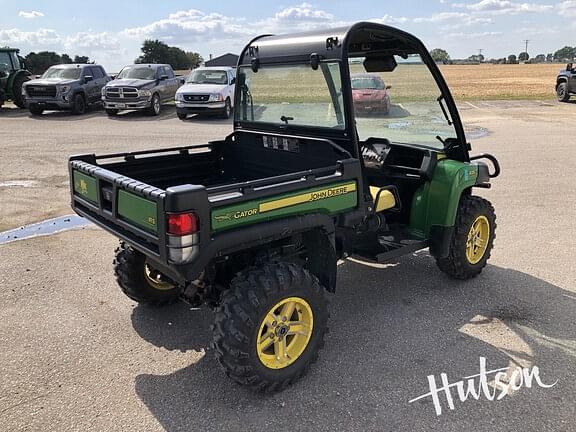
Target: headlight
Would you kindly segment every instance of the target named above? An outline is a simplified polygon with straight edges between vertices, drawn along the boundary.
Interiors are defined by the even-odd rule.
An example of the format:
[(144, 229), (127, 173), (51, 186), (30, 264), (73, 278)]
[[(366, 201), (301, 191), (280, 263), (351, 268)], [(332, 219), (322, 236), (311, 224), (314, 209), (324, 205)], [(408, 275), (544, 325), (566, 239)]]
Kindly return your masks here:
[(144, 90), (138, 90), (138, 95), (141, 97), (150, 97), (151, 95), (151, 91), (146, 89)]
[(219, 94), (210, 94), (209, 101), (213, 102), (218, 101), (222, 101), (224, 100), (223, 95), (218, 93)]
[(176, 96), (176, 100), (179, 101), (184, 101), (184, 95), (181, 93), (177, 93)]
[(68, 85), (62, 85), (64, 86), (59, 86), (59, 89), (60, 93), (68, 93), (70, 90), (70, 86)]
[(101, 92), (101, 96), (105, 96), (106, 92), (106, 87), (102, 87)]

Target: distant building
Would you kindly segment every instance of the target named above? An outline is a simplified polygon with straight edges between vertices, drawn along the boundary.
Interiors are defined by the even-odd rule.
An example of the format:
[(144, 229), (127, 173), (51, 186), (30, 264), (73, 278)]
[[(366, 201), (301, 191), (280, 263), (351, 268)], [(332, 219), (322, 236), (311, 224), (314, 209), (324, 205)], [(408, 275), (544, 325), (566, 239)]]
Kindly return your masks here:
[(205, 66), (208, 67), (219, 66), (223, 66), (236, 67), (239, 57), (237, 54), (228, 53), (221, 56), (213, 58), (210, 58), (210, 60), (205, 61)]

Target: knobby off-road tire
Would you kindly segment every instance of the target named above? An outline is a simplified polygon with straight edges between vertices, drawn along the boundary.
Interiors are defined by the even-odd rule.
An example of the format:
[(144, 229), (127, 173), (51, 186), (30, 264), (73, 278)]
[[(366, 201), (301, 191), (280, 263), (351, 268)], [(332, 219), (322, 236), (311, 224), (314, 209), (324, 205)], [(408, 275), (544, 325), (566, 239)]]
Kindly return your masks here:
[(114, 267), (114, 271), (118, 285), (126, 296), (135, 301), (144, 304), (157, 307), (168, 305), (178, 301), (182, 291), (181, 287), (170, 281), (159, 278), (159, 274), (148, 265), (145, 255), (126, 245), (122, 242), (115, 252)]
[(495, 238), (496, 220), (494, 209), (490, 202), (482, 198), (475, 196), (464, 195), (460, 200), (453, 237), (452, 238), (448, 257), (435, 259), (441, 271), (454, 278), (463, 280), (472, 278), (480, 274), (489, 259)]
[[(323, 345), (329, 317), (327, 293), (316, 277), (298, 265), (286, 263), (273, 263), (247, 269), (234, 278), (229, 289), (224, 292), (221, 303), (215, 313), (214, 340), (215, 356), (227, 375), (233, 380), (256, 391), (265, 392), (280, 391), (302, 377), (316, 360)], [(284, 352), (294, 356), (277, 356), (282, 347)], [(265, 347), (269, 337), (273, 339), (270, 347)], [(283, 315), (289, 315), (286, 321), (281, 320)], [(293, 307), (292, 312), (285, 308)]]
[(561, 82), (563, 83), (558, 84), (556, 91), (557, 93), (557, 97), (560, 102), (568, 102), (570, 99), (570, 94), (568, 90), (568, 84), (565, 82)]
[(29, 78), (23, 75), (19, 75), (14, 81), (13, 86), (13, 101), (16, 106), (20, 108), (25, 108), (25, 102), (24, 97), (22, 93), (22, 87), (25, 81), (29, 81)]
[(221, 117), (224, 119), (229, 119), (232, 113), (232, 107), (230, 98), (227, 98), (225, 102), (225, 106), (223, 110), (222, 109)]

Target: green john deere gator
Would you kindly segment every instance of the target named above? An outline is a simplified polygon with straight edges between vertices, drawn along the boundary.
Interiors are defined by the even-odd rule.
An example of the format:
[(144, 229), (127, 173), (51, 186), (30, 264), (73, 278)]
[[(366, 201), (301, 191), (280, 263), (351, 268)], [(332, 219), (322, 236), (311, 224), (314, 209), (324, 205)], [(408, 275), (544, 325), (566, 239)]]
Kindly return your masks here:
[(17, 107), (21, 108), (25, 108), (25, 102), (22, 93), (22, 87), (23, 83), (29, 80), (31, 73), (27, 71), (22, 58), (18, 56), (19, 50), (11, 48), (0, 48), (0, 107), (8, 100), (12, 100)]
[[(256, 37), (246, 46), (239, 57), (235, 95), (234, 131), (224, 139), (201, 145), (98, 156), (91, 154), (71, 157), (69, 164), (73, 210), (121, 239), (113, 266), (120, 289), (136, 302), (159, 306), (183, 299), (193, 304), (208, 304), (215, 308), (214, 343), (216, 357), (232, 380), (258, 390), (278, 390), (297, 380), (316, 359), (328, 325), (327, 295), (336, 292), (337, 262), (350, 256), (381, 263), (428, 247), (440, 270), (455, 278), (464, 280), (478, 275), (487, 264), (495, 237), (496, 219), (491, 203), (474, 194), (475, 188), (488, 188), (501, 169), (493, 155), (470, 156), (464, 129), (449, 89), (424, 45), (412, 35), (388, 26), (364, 22), (347, 27), (294, 35)], [(390, 108), (386, 114), (360, 116), (355, 114), (351, 74), (377, 74), (389, 90)], [(359, 88), (377, 102), (380, 92)]]

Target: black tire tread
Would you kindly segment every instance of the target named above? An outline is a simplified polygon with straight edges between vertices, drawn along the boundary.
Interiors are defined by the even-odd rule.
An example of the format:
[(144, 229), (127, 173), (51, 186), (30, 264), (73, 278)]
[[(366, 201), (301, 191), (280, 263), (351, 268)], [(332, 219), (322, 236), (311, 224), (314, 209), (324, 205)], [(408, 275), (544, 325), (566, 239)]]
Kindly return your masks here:
[[(436, 258), (437, 265), (441, 271), (456, 279), (464, 280), (473, 278), (479, 275), (485, 267), (490, 256), (494, 241), (496, 237), (495, 230), (497, 225), (495, 212), (491, 203), (487, 200), (477, 196), (465, 195), (461, 199), (457, 214), (454, 234), (451, 242), (449, 255), (445, 258)], [(491, 229), (491, 234), (487, 249), (481, 261), (474, 265), (469, 264), (467, 260), (465, 251), (469, 228), (479, 213), (486, 215), (489, 221)]]
[[(329, 318), (327, 293), (316, 277), (300, 266), (288, 263), (275, 263), (257, 267), (251, 267), (237, 275), (232, 281), (229, 289), (224, 292), (220, 304), (215, 312), (215, 320), (213, 346), (216, 358), (228, 377), (240, 384), (258, 392), (274, 392), (281, 391), (295, 382), (307, 373), (313, 363), (317, 361), (319, 352), (324, 345), (324, 337), (327, 331), (326, 323)], [(319, 340), (311, 353), (311, 358), (290, 377), (278, 380), (263, 376), (254, 366), (251, 357), (258, 356), (247, 351), (251, 335), (260, 324), (253, 319), (269, 298), (276, 298), (279, 294), (290, 295), (290, 288), (293, 285), (310, 287), (314, 295), (321, 296), (326, 306), (324, 326), (316, 327), (316, 315), (319, 311), (315, 311), (315, 331)]]
[(22, 86), (24, 82), (29, 81), (29, 78), (22, 74), (14, 80), (13, 89), (13, 101), (15, 105), (19, 108), (25, 108), (25, 102), (24, 98), (22, 94)]
[(156, 307), (160, 307), (175, 303), (179, 300), (181, 291), (180, 287), (167, 291), (154, 290), (150, 288), (146, 289), (146, 282), (143, 276), (143, 268), (145, 261), (144, 255), (122, 242), (119, 247), (115, 251), (115, 257), (113, 263), (116, 280), (120, 288), (125, 295), (136, 302)]

